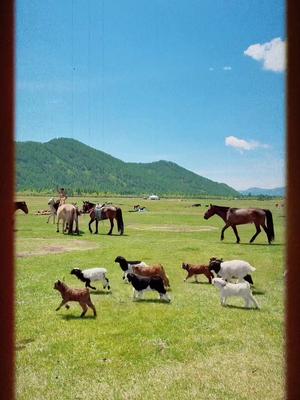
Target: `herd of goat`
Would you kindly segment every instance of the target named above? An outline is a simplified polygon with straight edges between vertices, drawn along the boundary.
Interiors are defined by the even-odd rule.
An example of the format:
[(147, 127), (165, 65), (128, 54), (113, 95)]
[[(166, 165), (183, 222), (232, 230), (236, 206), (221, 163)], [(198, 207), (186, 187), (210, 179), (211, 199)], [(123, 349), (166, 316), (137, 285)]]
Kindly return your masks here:
[[(248, 308), (252, 305), (256, 308), (260, 308), (251, 291), (251, 285), (253, 282), (251, 275), (255, 270), (248, 262), (241, 260), (224, 261), (221, 259), (211, 258), (208, 265), (198, 265), (183, 263), (181, 268), (186, 270), (188, 274), (185, 280), (194, 276), (196, 282), (198, 275), (202, 274), (206, 276), (210, 283), (220, 290), (221, 304), (225, 306), (228, 297), (236, 296), (244, 298), (245, 303), (245, 307)], [(158, 292), (160, 300), (170, 302), (171, 300), (167, 292), (170, 287), (169, 279), (165, 271), (164, 267), (160, 264), (150, 266), (141, 261), (130, 261), (119, 255), (115, 260), (119, 265), (123, 273), (123, 279), (132, 285), (133, 289), (133, 300), (141, 299), (145, 291), (154, 291)], [(69, 307), (67, 303), (71, 301), (78, 302), (83, 309), (81, 316), (82, 318), (90, 307), (93, 311), (95, 317), (97, 315), (95, 307), (91, 301), (89, 288), (96, 290), (96, 287), (91, 285), (92, 282), (101, 281), (104, 289), (110, 290), (110, 284), (107, 274), (107, 268), (95, 268), (82, 270), (78, 268), (73, 268), (70, 273), (86, 284), (84, 289), (76, 289), (68, 287), (64, 282), (56, 281), (53, 287), (61, 293), (62, 300), (56, 311), (65, 305), (68, 309)], [(237, 279), (238, 283), (232, 283), (231, 279)]]
[[(223, 261), (223, 259), (211, 258), (208, 265), (199, 265), (182, 263), (182, 269), (187, 271), (187, 275), (184, 281), (194, 276), (196, 282), (198, 275), (204, 274), (209, 282), (220, 290), (221, 305), (225, 306), (228, 297), (236, 296), (244, 299), (246, 309), (252, 305), (258, 309), (260, 308), (250, 289), (253, 282), (251, 274), (256, 270), (247, 261), (239, 260)], [(130, 261), (119, 255), (115, 260), (119, 265), (123, 273), (123, 279), (132, 285), (133, 289), (133, 300), (141, 299), (145, 291), (151, 290), (158, 292), (160, 300), (170, 302), (171, 300), (167, 292), (170, 287), (169, 279), (165, 271), (164, 267), (160, 264), (150, 266), (140, 260)], [(92, 308), (95, 318), (97, 314), (95, 307), (91, 301), (89, 288), (96, 290), (96, 286), (91, 286), (91, 282), (98, 281), (102, 281), (104, 289), (110, 290), (110, 285), (109, 280), (106, 275), (108, 271), (104, 268), (96, 268), (81, 270), (78, 268), (73, 268), (71, 274), (75, 275), (78, 279), (85, 283), (85, 288), (81, 289), (76, 289), (68, 287), (65, 283), (59, 280), (55, 282), (54, 289), (58, 290), (62, 297), (62, 301), (56, 310), (58, 310), (63, 306), (69, 308), (68, 302), (75, 301), (79, 303), (83, 310), (81, 316), (82, 318), (86, 313), (88, 308)], [(73, 233), (73, 223), (75, 222), (75, 232), (79, 234), (78, 223), (78, 216), (80, 213), (76, 205), (68, 204), (60, 204), (52, 198), (48, 203), (51, 213), (47, 221), (53, 216), (53, 223), (57, 214), (57, 231), (59, 231), (59, 222), (61, 218), (63, 222), (63, 233), (67, 229), (69, 233)], [(122, 226), (121, 235), (123, 232), (124, 226), (120, 209), (114, 207), (110, 207), (105, 212), (113, 212), (111, 219), (119, 212), (119, 218), (121, 218)], [(274, 237), (273, 223), (271, 219), (270, 231), (265, 227), (270, 244)], [(16, 202), (15, 209), (21, 209), (28, 214), (28, 208), (24, 206), (25, 202)], [(271, 218), (269, 210), (261, 210), (249, 209), (247, 210), (258, 212), (262, 211)], [(214, 213), (213, 208), (218, 206), (211, 206), (210, 210), (204, 216), (206, 219), (210, 217), (209, 212)], [(99, 219), (109, 218), (111, 217), (106, 215)], [(112, 224), (109, 234), (111, 234), (113, 223)], [(218, 207), (224, 211), (224, 207)], [(234, 278), (236, 282), (231, 282)], [(222, 232), (226, 229), (226, 225)], [(258, 233), (253, 236), (256, 237)]]

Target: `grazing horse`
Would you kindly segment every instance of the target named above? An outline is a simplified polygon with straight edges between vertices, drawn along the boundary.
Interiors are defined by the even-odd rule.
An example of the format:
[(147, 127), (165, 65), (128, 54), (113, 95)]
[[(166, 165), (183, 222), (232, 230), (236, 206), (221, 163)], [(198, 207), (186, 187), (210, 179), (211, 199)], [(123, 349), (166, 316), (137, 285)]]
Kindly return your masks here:
[(90, 233), (93, 233), (91, 228), (91, 224), (95, 221), (96, 225), (96, 229), (94, 233), (98, 235), (98, 224), (99, 220), (103, 220), (108, 219), (110, 220), (110, 229), (107, 235), (111, 235), (113, 230), (114, 224), (113, 220), (116, 219), (118, 228), (121, 236), (124, 232), (124, 225), (121, 208), (113, 206), (103, 204), (102, 206), (98, 206), (95, 204), (88, 201), (83, 201), (83, 212), (89, 212), (90, 217), (90, 221), (88, 226)]
[(251, 239), (249, 243), (252, 243), (261, 231), (260, 225), (263, 228), (267, 236), (269, 244), (274, 240), (275, 236), (274, 232), (273, 219), (271, 211), (266, 209), (246, 208), (233, 208), (221, 206), (213, 205), (211, 204), (209, 209), (204, 213), (204, 219), (208, 219), (212, 216), (216, 214), (224, 220), (225, 224), (221, 232), (221, 240), (225, 239), (224, 238), (224, 232), (228, 227), (232, 227), (236, 237), (238, 243), (240, 242), (240, 238), (237, 231), (236, 225), (251, 223), (254, 223), (256, 228), (256, 232)]
[(28, 209), (27, 205), (25, 201), (15, 201), (15, 211), (19, 209), (23, 211), (26, 214), (28, 214)]
[(50, 214), (47, 220), (47, 223), (49, 223), (50, 218), (53, 217), (53, 225), (55, 222), (55, 216), (57, 215), (57, 211), (60, 204), (60, 200), (56, 200), (55, 202), (54, 198), (50, 198), (52, 199), (49, 199), (48, 204), (50, 207)]
[(65, 230), (65, 225), (66, 223), (66, 229), (68, 229), (68, 234), (72, 234), (73, 232), (73, 223), (75, 222), (76, 226), (75, 231), (75, 233), (79, 234), (78, 221), (78, 214), (79, 214), (78, 210), (74, 205), (70, 204), (63, 204), (58, 207), (57, 214), (57, 232), (59, 232), (59, 223), (61, 219), (63, 222), (63, 227), (62, 231), (64, 234)]

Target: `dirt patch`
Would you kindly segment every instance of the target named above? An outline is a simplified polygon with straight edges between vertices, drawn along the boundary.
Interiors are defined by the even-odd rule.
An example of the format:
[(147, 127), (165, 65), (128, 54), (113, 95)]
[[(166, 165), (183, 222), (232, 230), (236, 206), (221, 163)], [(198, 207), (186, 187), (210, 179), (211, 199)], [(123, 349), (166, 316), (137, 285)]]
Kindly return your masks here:
[[(44, 240), (40, 239), (35, 241), (32, 239), (30, 239), (30, 243), (26, 246), (26, 242), (22, 244), (22, 248), (27, 248), (26, 250), (20, 249), (22, 250), (17, 250), (16, 257), (21, 258), (34, 256), (38, 256), (50, 254), (58, 254), (67, 252), (78, 251), (90, 250), (98, 248), (100, 245), (93, 243), (87, 241), (75, 240), (70, 243), (53, 244), (49, 244), (49, 240)], [(44, 243), (47, 241), (47, 244)]]
[(129, 225), (127, 226), (133, 229), (147, 231), (152, 231), (173, 232), (205, 232), (212, 231), (217, 229), (219, 229), (215, 227), (205, 226), (196, 227), (177, 225), (148, 225), (144, 224), (146, 225)]

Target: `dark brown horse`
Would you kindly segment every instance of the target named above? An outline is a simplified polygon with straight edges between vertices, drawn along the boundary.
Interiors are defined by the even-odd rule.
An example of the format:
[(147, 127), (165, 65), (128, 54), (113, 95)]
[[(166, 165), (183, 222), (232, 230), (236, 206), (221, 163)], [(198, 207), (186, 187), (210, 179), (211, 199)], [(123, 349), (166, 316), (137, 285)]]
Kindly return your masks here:
[(236, 237), (238, 244), (240, 240), (237, 230), (236, 225), (251, 223), (254, 223), (256, 228), (256, 232), (249, 242), (252, 243), (261, 231), (260, 225), (263, 228), (267, 236), (269, 244), (274, 240), (275, 236), (274, 232), (273, 219), (271, 211), (266, 209), (250, 208), (233, 208), (221, 206), (213, 205), (211, 204), (209, 209), (204, 213), (204, 219), (208, 219), (212, 216), (216, 214), (224, 220), (225, 224), (221, 232), (221, 240), (225, 239), (224, 238), (224, 232), (228, 227), (232, 227)]
[(28, 214), (28, 209), (27, 205), (25, 201), (15, 201), (15, 211), (19, 209), (23, 211), (26, 214)]
[(103, 220), (108, 219), (110, 220), (110, 229), (107, 235), (111, 235), (113, 230), (114, 224), (113, 220), (116, 219), (118, 228), (121, 236), (124, 232), (124, 225), (121, 208), (109, 205), (98, 206), (94, 203), (87, 201), (83, 201), (83, 212), (89, 212), (90, 217), (89, 228), (90, 233), (93, 233), (91, 228), (91, 224), (95, 221), (96, 225), (96, 229), (94, 233), (98, 235), (98, 226), (99, 220)]

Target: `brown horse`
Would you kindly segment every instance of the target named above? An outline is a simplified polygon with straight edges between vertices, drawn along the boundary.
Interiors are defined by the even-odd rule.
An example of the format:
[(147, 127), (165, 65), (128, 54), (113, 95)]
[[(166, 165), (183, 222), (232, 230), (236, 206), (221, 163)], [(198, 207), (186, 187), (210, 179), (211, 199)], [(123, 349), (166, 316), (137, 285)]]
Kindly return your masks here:
[(238, 243), (240, 242), (240, 238), (237, 231), (236, 225), (251, 223), (254, 223), (256, 228), (256, 232), (249, 242), (252, 243), (261, 231), (260, 225), (263, 228), (267, 236), (269, 244), (274, 240), (275, 236), (274, 232), (273, 219), (271, 211), (266, 209), (246, 208), (233, 208), (221, 206), (213, 205), (211, 204), (209, 209), (204, 213), (204, 219), (208, 219), (212, 216), (216, 214), (224, 220), (225, 224), (221, 232), (221, 240), (225, 239), (224, 238), (224, 232), (228, 227), (232, 227), (236, 237)]
[(98, 235), (98, 226), (99, 220), (103, 220), (108, 219), (110, 220), (110, 229), (107, 235), (111, 235), (113, 230), (114, 224), (113, 220), (116, 219), (118, 228), (121, 236), (124, 232), (124, 225), (121, 208), (109, 205), (98, 206), (94, 203), (87, 201), (83, 201), (83, 212), (89, 212), (90, 217), (89, 228), (90, 233), (93, 233), (91, 228), (91, 224), (95, 221), (96, 225), (96, 229), (94, 233)]
[(15, 211), (19, 209), (23, 211), (26, 214), (28, 214), (28, 209), (27, 205), (25, 201), (15, 201)]

